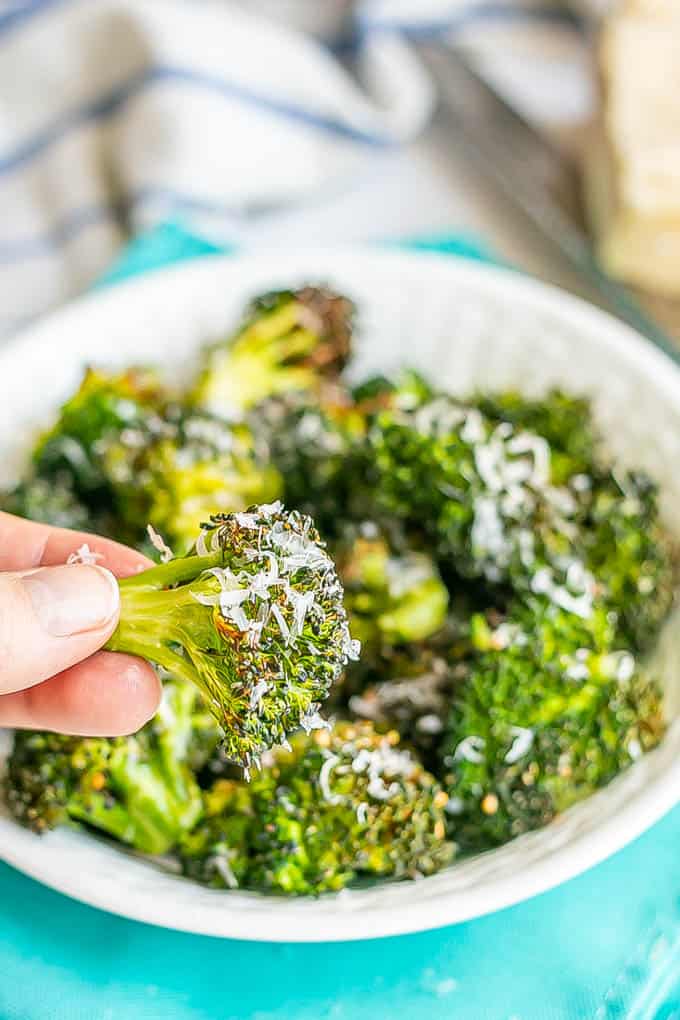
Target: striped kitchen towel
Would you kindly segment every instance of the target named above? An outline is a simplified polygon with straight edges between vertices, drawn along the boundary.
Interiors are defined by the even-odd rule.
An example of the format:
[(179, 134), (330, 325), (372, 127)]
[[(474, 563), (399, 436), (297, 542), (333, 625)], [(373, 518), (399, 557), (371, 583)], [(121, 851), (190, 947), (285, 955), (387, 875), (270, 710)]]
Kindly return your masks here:
[[(289, 14), (295, 5), (318, 5), (320, 0), (242, 0), (0, 0), (0, 336), (84, 288), (108, 266), (129, 234), (178, 217), (193, 230), (214, 241), (248, 244), (249, 226), (257, 219), (259, 240), (267, 242), (261, 228), (273, 210), (292, 203), (304, 214), (304, 200), (349, 182), (358, 164), (373, 152), (411, 140), (425, 126), (433, 106), (433, 88), (410, 45), (408, 36), (438, 35), (482, 51), (492, 60), (514, 60), (526, 68), (530, 51), (534, 69), (547, 59), (551, 80), (565, 80), (555, 72), (554, 60), (570, 60), (582, 44), (578, 18), (550, 0), (367, 0), (359, 6), (352, 35), (329, 47), (294, 26)], [(525, 90), (530, 98), (547, 94), (535, 83)], [(331, 7), (342, 0), (322, 0)]]

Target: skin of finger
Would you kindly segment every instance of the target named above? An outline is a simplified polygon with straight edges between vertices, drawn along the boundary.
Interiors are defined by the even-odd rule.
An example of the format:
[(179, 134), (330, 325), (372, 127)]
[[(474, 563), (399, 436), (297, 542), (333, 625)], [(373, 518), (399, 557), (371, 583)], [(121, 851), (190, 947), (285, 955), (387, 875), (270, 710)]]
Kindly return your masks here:
[(85, 544), (100, 557), (96, 562), (106, 567), (119, 577), (130, 576), (153, 565), (151, 560), (132, 549), (115, 541), (84, 532), (71, 531), (29, 521), (0, 511), (0, 571), (12, 571), (65, 563), (69, 555)]
[(28, 595), (19, 575), (5, 572), (0, 577), (0, 695), (15, 692), (35, 685), (87, 658), (103, 646), (115, 629), (118, 619), (118, 611), (102, 626), (66, 638), (49, 635), (38, 623)]
[(155, 714), (161, 698), (161, 685), (154, 671), (146, 662), (131, 656), (108, 652), (99, 652), (43, 683), (24, 691), (0, 696), (0, 726), (46, 730), (78, 735), (112, 737), (136, 732)]

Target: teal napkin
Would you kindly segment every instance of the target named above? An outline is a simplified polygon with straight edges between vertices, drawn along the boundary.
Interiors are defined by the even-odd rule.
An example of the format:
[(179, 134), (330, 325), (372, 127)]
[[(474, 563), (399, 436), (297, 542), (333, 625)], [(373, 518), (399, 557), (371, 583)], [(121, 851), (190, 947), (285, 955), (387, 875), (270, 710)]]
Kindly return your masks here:
[[(680, 809), (676, 809), (648, 833), (595, 869), (542, 896), (487, 917), (432, 932), (389, 939), (326, 945), (273, 945), (214, 939), (162, 930), (102, 913), (56, 894), (4, 865), (0, 865), (0, 1020), (616, 1020), (680, 1020)], [(106, 284), (180, 259), (218, 252), (216, 247), (170, 224), (135, 242), (107, 276)], [(463, 235), (422, 238), (412, 246), (480, 259), (492, 257), (483, 245)]]

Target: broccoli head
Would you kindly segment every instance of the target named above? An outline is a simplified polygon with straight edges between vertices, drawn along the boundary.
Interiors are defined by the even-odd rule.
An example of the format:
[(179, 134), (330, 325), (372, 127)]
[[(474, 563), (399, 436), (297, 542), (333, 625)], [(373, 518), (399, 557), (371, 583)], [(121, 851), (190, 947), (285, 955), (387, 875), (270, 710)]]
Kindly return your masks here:
[(622, 476), (609, 474), (594, 483), (586, 522), (583, 529), (586, 562), (602, 587), (602, 596), (617, 617), (619, 633), (636, 649), (642, 651), (647, 649), (671, 607), (674, 593), (675, 565), (668, 538), (664, 533), (659, 520), (656, 486), (643, 473), (630, 473)]
[(318, 708), (349, 659), (358, 655), (358, 642), (351, 641), (340, 581), (310, 518), (274, 503), (234, 514), (216, 515), (203, 525), (194, 548), (186, 555), (120, 581), (121, 607), (119, 626), (106, 646), (110, 649), (140, 655), (165, 668), (172, 675), (193, 682), (201, 690), (212, 713), (224, 729), (226, 755), (247, 769), (263, 751), (279, 743), (300, 726), (315, 726)]
[(276, 291), (257, 298), (251, 303), (236, 334), (208, 349), (205, 355), (204, 364), (191, 397), (195, 405), (228, 418), (240, 418), (244, 412), (269, 396), (294, 391), (316, 390), (324, 380), (333, 380), (338, 377), (349, 357), (353, 324), (354, 308), (348, 299), (321, 287), (306, 286), (296, 291)]
[(630, 652), (616, 648), (610, 615), (600, 607), (586, 620), (537, 597), (513, 608), (504, 622), (492, 628), (482, 616), (472, 620), (472, 640), (478, 651), (465, 679), (454, 690), (448, 732), (442, 747), (443, 764), (450, 800), (447, 810), (456, 841), (465, 849), (475, 851), (496, 845), (550, 821), (554, 816), (603, 785), (657, 743), (663, 732), (661, 697), (657, 684), (641, 669)]
[(443, 807), (448, 798), (411, 753), (398, 747), (398, 734), (377, 735), (369, 723), (339, 723), (332, 729), (294, 737), (290, 751), (279, 750), (268, 756), (262, 771), (247, 785), (233, 781), (219, 781), (206, 797), (206, 819), (187, 837), (181, 849), (185, 872), (214, 886), (242, 886), (272, 893), (311, 894), (337, 890), (364, 876), (416, 877), (433, 873), (451, 860), (455, 848), (445, 840)]
[[(582, 614), (594, 597), (605, 604), (621, 621), (621, 639), (644, 647), (669, 609), (673, 582), (673, 562), (660, 530), (655, 487), (640, 473), (618, 481), (616, 473), (596, 459), (597, 447), (585, 402), (552, 393), (542, 402), (523, 401), (513, 393), (480, 402), (492, 416), (443, 395), (409, 409), (403, 404), (378, 411), (367, 430), (373, 453), (374, 499), (379, 512), (395, 517), (432, 542), (442, 563), (460, 576), (527, 593), (548, 595), (563, 608)], [(545, 431), (547, 436), (525, 429), (525, 422)], [(557, 440), (564, 411), (566, 432)]]
[(168, 682), (164, 688), (163, 701), (157, 716), (135, 736), (115, 739), (74, 737), (48, 733), (20, 731), (15, 734), (14, 747), (9, 759), (6, 782), (6, 800), (15, 819), (42, 833), (66, 822), (88, 825), (145, 853), (164, 854), (175, 846), (184, 832), (196, 823), (203, 809), (201, 794), (187, 760), (192, 731), (192, 716), (197, 692), (190, 686)]
[(281, 496), (282, 480), (269, 461), (269, 451), (264, 443), (256, 440), (247, 425), (230, 423), (200, 412), (168, 413), (158, 435), (136, 451), (131, 450), (124, 435), (109, 443), (104, 454), (104, 469), (116, 491), (121, 517), (132, 533), (142, 535), (151, 520), (175, 548), (186, 550), (194, 539), (203, 521), (219, 510), (240, 511), (255, 503), (268, 503)]
[(498, 584), (523, 585), (537, 569), (571, 553), (579, 497), (570, 488), (554, 485), (550, 445), (535, 433), (516, 432), (508, 422), (494, 424), (473, 407), (467, 407), (448, 397), (440, 396), (409, 411), (402, 408), (379, 411), (368, 430), (373, 453), (376, 505), (383, 514), (393, 515), (434, 542), (439, 558), (462, 576)]
[(435, 564), (424, 552), (408, 550), (398, 553), (392, 552), (388, 539), (373, 522), (363, 522), (336, 550), (337, 567), (345, 589), (345, 604), (350, 617), (353, 632), (361, 641), (365, 654), (370, 648), (386, 644), (391, 645), (423, 640), (440, 629), (446, 618), (449, 596)]
[(95, 517), (75, 495), (67, 483), (54, 479), (30, 478), (20, 483), (13, 489), (0, 496), (0, 507), (3, 511), (35, 521), (73, 530), (93, 530), (106, 531), (105, 522)]
[(327, 537), (335, 536), (339, 528), (339, 507), (345, 520), (355, 516), (355, 507), (364, 492), (364, 440), (366, 423), (362, 410), (353, 400), (349, 391), (337, 385), (324, 385), (317, 394), (289, 393), (267, 399), (253, 410), (250, 420), (255, 434), (262, 437), (269, 447), (272, 461), (284, 480), (284, 497), (287, 503), (313, 516), (322, 534)]
[[(382, 732), (393, 729), (399, 732), (400, 736), (419, 752), (428, 765), (437, 766), (437, 759), (433, 757), (448, 726), (449, 707), (455, 687), (467, 676), (469, 667), (464, 656), (453, 646), (438, 648), (431, 642), (421, 642), (390, 650), (384, 654), (371, 682), (349, 697), (348, 708), (353, 718), (371, 721)], [(350, 690), (354, 686), (350, 680), (348, 686)]]
[(159, 414), (167, 399), (156, 375), (147, 369), (131, 369), (119, 375), (109, 375), (89, 368), (76, 394), (62, 406), (56, 425), (40, 439), (34, 453), (34, 468), (41, 478), (69, 478), (76, 494), (91, 501), (97, 497), (108, 500), (110, 488), (109, 481), (103, 469), (102, 454), (110, 440), (124, 434), (131, 450), (143, 444), (161, 425)]
[(551, 475), (555, 484), (563, 484), (578, 473), (591, 474), (600, 454), (600, 437), (593, 423), (589, 401), (582, 397), (576, 397), (555, 388), (540, 398), (532, 399), (512, 390), (491, 394), (478, 394), (472, 402), (490, 422), (497, 424), (504, 422), (511, 424), (514, 430), (537, 434), (547, 440), (551, 449)]

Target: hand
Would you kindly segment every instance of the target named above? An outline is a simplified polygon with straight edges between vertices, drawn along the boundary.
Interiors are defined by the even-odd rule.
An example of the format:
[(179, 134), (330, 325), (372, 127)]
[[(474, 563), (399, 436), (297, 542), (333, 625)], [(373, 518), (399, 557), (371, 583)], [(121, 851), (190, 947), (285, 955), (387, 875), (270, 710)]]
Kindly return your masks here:
[[(117, 625), (120, 595), (111, 571), (122, 578), (151, 565), (145, 557), (124, 546), (104, 538), (29, 522), (0, 512), (0, 727), (43, 729), (82, 735), (114, 736), (134, 732), (149, 720), (159, 706), (161, 687), (152, 667), (142, 660), (122, 654), (99, 651)], [(96, 565), (65, 565), (68, 557), (86, 543), (97, 556)]]

